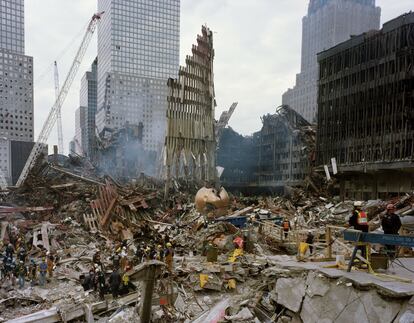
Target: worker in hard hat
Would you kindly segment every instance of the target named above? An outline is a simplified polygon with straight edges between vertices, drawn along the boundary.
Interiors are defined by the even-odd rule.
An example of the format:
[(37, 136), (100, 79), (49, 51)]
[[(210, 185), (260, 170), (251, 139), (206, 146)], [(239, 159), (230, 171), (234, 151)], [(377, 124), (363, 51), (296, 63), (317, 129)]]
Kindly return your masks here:
[(165, 262), (169, 271), (172, 272), (173, 268), (173, 263), (174, 251), (171, 243), (169, 242), (166, 243), (166, 248), (164, 251)]
[(119, 246), (115, 251), (115, 252), (112, 257), (113, 269), (116, 269), (120, 267), (121, 253), (121, 249)]
[(128, 252), (126, 246), (122, 247), (122, 248), (120, 256), (121, 256), (120, 262), (120, 266), (121, 270), (125, 271), (125, 270), (129, 263), (128, 256)]
[(96, 281), (96, 285), (98, 288), (100, 299), (103, 301), (106, 290), (106, 284), (105, 275), (103, 271), (101, 270), (100, 266), (97, 266), (96, 271), (96, 275), (95, 277)]
[(143, 258), (147, 261), (151, 260), (151, 249), (148, 245), (144, 250), (144, 253)]
[(290, 221), (286, 218), (285, 218), (282, 225), (284, 234), (284, 238), (287, 239), (289, 231), (291, 227), (290, 225)]
[[(362, 210), (363, 201), (355, 201), (354, 204), (354, 210), (351, 217), (350, 217), (348, 222), (349, 227), (353, 227), (356, 231), (357, 230), (364, 232), (368, 232), (369, 230), (368, 220), (367, 213)], [(361, 256), (365, 258), (366, 258), (367, 253), (366, 246), (364, 245), (359, 245), (358, 248), (361, 252)]]
[(132, 269), (131, 268), (130, 266), (127, 266), (125, 272), (122, 273), (120, 291), (119, 289), (119, 294), (122, 295), (129, 294), (127, 293), (131, 290), (136, 290), (136, 286), (135, 285), (131, 283), (128, 273), (127, 272)]
[(364, 232), (368, 232), (369, 230), (367, 213), (366, 212), (362, 210), (362, 202), (357, 200), (354, 204), (354, 210), (348, 222), (350, 227), (352, 227), (356, 230), (358, 230)]
[[(388, 204), (386, 208), (386, 213), (383, 217), (382, 215), (381, 224), (382, 228), (385, 234), (399, 235), (399, 231), (402, 225), (400, 218), (396, 213), (395, 215), (395, 206), (392, 204)], [(394, 257), (395, 257), (396, 250), (396, 246), (392, 245), (385, 245), (386, 251), (389, 256)]]

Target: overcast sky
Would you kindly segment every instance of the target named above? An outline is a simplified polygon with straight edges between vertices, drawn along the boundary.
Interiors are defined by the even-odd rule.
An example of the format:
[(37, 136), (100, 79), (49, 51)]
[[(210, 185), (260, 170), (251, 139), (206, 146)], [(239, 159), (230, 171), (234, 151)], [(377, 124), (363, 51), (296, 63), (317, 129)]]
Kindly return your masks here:
[[(294, 84), (295, 75), (300, 68), (301, 32), (301, 19), (306, 13), (309, 0), (181, 0), (181, 32), (180, 55), (182, 64), (203, 24), (207, 24), (215, 33), (215, 84), (218, 107), (216, 119), (222, 110), (230, 106), (233, 101), (238, 101), (239, 105), (229, 125), (243, 134), (249, 134), (260, 129), (261, 125), (260, 116), (273, 111), (281, 102), (282, 93)], [(53, 61), (58, 60), (61, 83), (63, 82), (85, 30), (87, 22), (96, 10), (97, 0), (26, 0), (26, 54), (34, 57), (35, 99), (35, 136), (37, 136), (54, 101)], [(96, 35), (95, 35), (62, 110), (65, 149), (68, 153), (68, 143), (74, 135), (75, 111), (79, 105), (80, 78), (88, 69), (96, 55)], [(382, 23), (414, 8), (414, 0), (377, 0), (377, 4), (382, 8)], [(50, 145), (57, 144), (57, 136), (55, 128), (49, 140)]]

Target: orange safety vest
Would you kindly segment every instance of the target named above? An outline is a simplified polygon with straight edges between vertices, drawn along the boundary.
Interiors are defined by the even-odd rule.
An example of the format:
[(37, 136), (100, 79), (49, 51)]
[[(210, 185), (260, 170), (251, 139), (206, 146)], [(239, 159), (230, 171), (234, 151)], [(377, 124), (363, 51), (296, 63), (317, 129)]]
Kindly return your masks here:
[(358, 216), (357, 221), (358, 225), (368, 225), (368, 220), (367, 215), (364, 211), (360, 211), (359, 213), (358, 211)]
[(289, 221), (284, 221), (283, 224), (283, 229), (288, 230), (290, 225), (289, 226)]

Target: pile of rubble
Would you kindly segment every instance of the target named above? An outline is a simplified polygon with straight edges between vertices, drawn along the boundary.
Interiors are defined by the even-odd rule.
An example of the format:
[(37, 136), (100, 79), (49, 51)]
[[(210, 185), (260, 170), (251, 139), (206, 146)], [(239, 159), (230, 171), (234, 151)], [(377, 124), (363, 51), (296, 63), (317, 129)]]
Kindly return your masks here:
[[(41, 317), (50, 322), (77, 320), (111, 322), (139, 321), (148, 296), (155, 305), (151, 308), (152, 322), (314, 322), (315, 317), (334, 321), (344, 317), (353, 317), (352, 307), (345, 302), (332, 305), (332, 311), (321, 316), (313, 311), (335, 295), (335, 286), (341, 285), (344, 290), (350, 287), (347, 282), (330, 281), (302, 268), (286, 268), (282, 265), (297, 259), (280, 253), (296, 253), (301, 232), (311, 232), (318, 239), (323, 237), (327, 225), (345, 225), (354, 208), (354, 202), (319, 195), (301, 190), (292, 190), (290, 197), (231, 197), (229, 207), (224, 207), (229, 199), (224, 189), (204, 188), (202, 208), (194, 200), (195, 184), (175, 181), (169, 199), (165, 202), (162, 183), (143, 176), (135, 181), (122, 184), (102, 174), (84, 160), (73, 157), (37, 166), (22, 187), (3, 195), (0, 208), (2, 268), (0, 279), (0, 322), (14, 319), (18, 322), (34, 322)], [(394, 203), (406, 230), (412, 230), (414, 210), (414, 195), (407, 195), (390, 201), (366, 201), (362, 207), (368, 214), (372, 230), (379, 228), (380, 217), (388, 203)], [(362, 299), (364, 304), (370, 301), (383, 304), (383, 299), (374, 292), (347, 291)], [(406, 300), (392, 303), (392, 315), (402, 315), (408, 305)], [(111, 283), (115, 272), (122, 278), (122, 292), (114, 294)], [(294, 240), (284, 235), (283, 224), (286, 220), (296, 235)], [(47, 264), (47, 280), (44, 285), (39, 279), (41, 263)], [(15, 282), (25, 270), (21, 289)], [(175, 254), (170, 265), (167, 260), (167, 254)], [(382, 317), (385, 313), (375, 312), (376, 317)], [(339, 304), (348, 308), (342, 313)], [(333, 250), (342, 247), (333, 243)]]

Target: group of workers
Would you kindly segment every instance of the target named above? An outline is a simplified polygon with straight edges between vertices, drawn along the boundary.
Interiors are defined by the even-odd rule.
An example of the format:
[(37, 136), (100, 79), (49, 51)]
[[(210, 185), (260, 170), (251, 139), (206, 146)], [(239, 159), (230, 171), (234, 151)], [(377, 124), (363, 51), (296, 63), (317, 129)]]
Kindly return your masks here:
[(37, 284), (44, 287), (47, 281), (47, 276), (52, 279), (55, 266), (55, 257), (48, 251), (42, 251), (43, 254), (40, 262), (28, 257), (26, 242), (21, 237), (13, 243), (11, 242), (6, 243), (3, 248), (0, 248), (0, 254), (2, 258), (0, 274), (0, 283), (9, 282), (11, 286), (16, 286), (16, 279), (18, 285), (21, 289), (25, 287), (26, 280), (30, 281), (31, 287)]
[[(112, 266), (110, 274), (106, 275), (107, 272), (99, 250), (93, 255), (91, 268), (87, 274), (80, 277), (81, 283), (85, 290), (93, 290), (98, 291), (102, 299), (107, 292), (111, 292), (114, 298), (125, 294), (136, 288), (129, 280), (128, 272), (133, 266), (145, 261), (155, 260), (164, 261), (170, 274), (173, 270), (174, 249), (168, 235), (167, 234), (158, 240), (158, 244), (153, 244), (145, 245), (142, 243), (137, 245), (135, 250), (131, 251), (127, 241), (123, 241), (115, 247), (114, 253), (111, 257)], [(5, 242), (0, 241), (0, 285), (7, 283), (12, 286), (18, 285), (19, 288), (24, 288), (27, 281), (33, 286), (36, 285), (45, 286), (48, 280), (52, 279), (56, 261), (58, 260), (50, 251), (44, 250), (41, 251), (41, 260), (38, 258), (29, 257), (27, 249), (31, 245), (26, 243), (23, 235), (13, 235), (13, 232), (9, 232), (10, 241)]]
[[(398, 235), (400, 229), (402, 225), (400, 218), (395, 212), (395, 206), (392, 204), (388, 204), (386, 207), (386, 213), (380, 216), (381, 222), (381, 226), (383, 230), (384, 234)], [(348, 222), (350, 228), (364, 232), (369, 232), (368, 216), (366, 212), (362, 210), (362, 202), (356, 201), (354, 204), (354, 210)], [(291, 229), (290, 221), (286, 218), (282, 221), (282, 227), (284, 236), (284, 240), (288, 238), (289, 232)], [(314, 236), (309, 229), (305, 242), (309, 247), (310, 254), (313, 254), (313, 250)], [(396, 246), (390, 245), (385, 245), (385, 251), (389, 256), (394, 257), (396, 252)], [(365, 248), (361, 247), (360, 248), (363, 258), (365, 255)]]
[(165, 262), (169, 271), (172, 272), (173, 268), (173, 263), (174, 251), (172, 246), (172, 242), (167, 241), (164, 246), (160, 244), (152, 246), (146, 246), (142, 245), (137, 248), (136, 257), (140, 262), (152, 260), (156, 260), (160, 261)]
[(111, 257), (112, 264), (111, 273), (107, 278), (105, 274), (106, 270), (101, 258), (101, 254), (99, 250), (93, 255), (93, 264), (90, 269), (88, 275), (81, 275), (81, 283), (85, 290), (93, 290), (98, 291), (102, 300), (107, 292), (110, 292), (114, 298), (127, 294), (130, 290), (135, 290), (135, 286), (130, 281), (128, 272), (133, 266), (146, 261), (157, 260), (165, 262), (169, 271), (172, 272), (173, 268), (173, 264), (174, 250), (171, 242), (166, 238), (167, 242), (164, 241), (163, 245), (159, 244), (158, 245), (146, 246), (142, 243), (137, 245), (135, 253), (131, 252), (126, 240), (115, 247), (115, 251)]
[[(395, 206), (392, 204), (388, 204), (386, 207), (386, 213), (380, 216), (381, 222), (381, 226), (384, 234), (398, 235), (400, 229), (402, 225), (400, 218), (395, 212)], [(352, 215), (349, 220), (349, 226), (357, 230), (364, 232), (369, 232), (368, 216), (366, 212), (362, 210), (362, 202), (358, 201), (354, 203), (354, 210)], [(385, 245), (385, 252), (391, 257), (395, 257), (396, 251), (396, 246), (392, 245)], [(360, 248), (361, 250), (362, 256), (365, 256), (365, 248)]]

